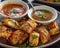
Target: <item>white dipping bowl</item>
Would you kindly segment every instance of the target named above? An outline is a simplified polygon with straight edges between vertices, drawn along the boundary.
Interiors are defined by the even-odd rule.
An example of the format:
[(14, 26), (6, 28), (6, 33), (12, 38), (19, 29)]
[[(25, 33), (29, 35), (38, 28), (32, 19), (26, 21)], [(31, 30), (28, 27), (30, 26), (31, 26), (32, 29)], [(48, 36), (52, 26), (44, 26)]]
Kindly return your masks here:
[(34, 9), (36, 10), (40, 10), (41, 9), (50, 11), (53, 15), (51, 19), (47, 21), (41, 21), (33, 19), (32, 16), (33, 9), (31, 8), (28, 12), (28, 14), (29, 18), (39, 23), (41, 23), (45, 25), (50, 23), (54, 21), (57, 17), (58, 15), (57, 10), (49, 6), (43, 5), (39, 6), (35, 6)]
[(0, 3), (0, 11), (2, 9), (4, 5), (9, 4), (21, 4), (26, 8), (26, 12), (20, 16), (18, 17), (14, 17), (8, 16), (2, 13), (2, 16), (7, 17), (8, 17), (19, 20), (26, 15), (29, 9), (29, 8), (28, 4), (23, 1), (19, 0), (6, 0)]

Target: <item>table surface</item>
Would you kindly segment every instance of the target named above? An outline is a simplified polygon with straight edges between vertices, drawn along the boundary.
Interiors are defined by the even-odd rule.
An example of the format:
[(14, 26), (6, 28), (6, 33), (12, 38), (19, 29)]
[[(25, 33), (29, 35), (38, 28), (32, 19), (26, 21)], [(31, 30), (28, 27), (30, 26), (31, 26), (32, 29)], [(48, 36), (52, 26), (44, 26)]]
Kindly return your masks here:
[[(60, 48), (60, 41), (58, 41), (58, 42), (48, 47), (45, 48)], [(44, 3), (40, 3), (40, 2), (34, 0), (33, 2), (36, 3), (43, 4), (46, 5)], [(52, 6), (53, 7), (57, 9), (59, 11), (60, 11), (60, 7)], [(5, 47), (1, 47), (0, 45), (0, 48), (4, 48)], [(28, 2), (25, 0), (24, 0), (24, 1)]]

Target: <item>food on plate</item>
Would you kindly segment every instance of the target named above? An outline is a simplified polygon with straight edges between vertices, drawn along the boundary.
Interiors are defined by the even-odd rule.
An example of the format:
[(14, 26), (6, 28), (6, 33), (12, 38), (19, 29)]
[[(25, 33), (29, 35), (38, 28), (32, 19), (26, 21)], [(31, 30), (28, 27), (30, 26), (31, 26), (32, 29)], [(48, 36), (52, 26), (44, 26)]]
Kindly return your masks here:
[(7, 4), (2, 7), (1, 12), (7, 16), (15, 17), (16, 16), (20, 16), (26, 12), (26, 10), (25, 6), (24, 6), (21, 4), (16, 4), (12, 3), (14, 4)]
[(49, 41), (50, 39), (50, 35), (46, 28), (44, 26), (40, 26), (42, 27), (38, 28), (38, 30), (40, 34), (40, 38), (42, 43), (45, 43)]
[(10, 43), (14, 45), (18, 43), (19, 40), (23, 33), (22, 31), (18, 30), (14, 32), (13, 33), (9, 39)]
[(53, 22), (47, 25), (47, 29), (49, 30), (50, 35), (54, 35), (59, 33), (59, 27), (57, 22)]
[(55, 37), (52, 35), (56, 35), (54, 36), (59, 35), (59, 27), (57, 22), (52, 22), (47, 25), (44, 25), (36, 22), (28, 18), (28, 20), (25, 16), (24, 19), (20, 20), (22, 21), (18, 21), (8, 18), (6, 18), (1, 21), (0, 22), (0, 38), (3, 38), (7, 40), (7, 43), (5, 43), (9, 45), (16, 46), (16, 48), (18, 44), (18, 48), (21, 44), (22, 45), (24, 46), (24, 43), (26, 47), (29, 46), (37, 46), (41, 44), (45, 44), (50, 42), (52, 40), (52, 36), (54, 40)]
[(20, 38), (18, 42), (18, 44), (22, 44), (25, 40), (26, 42), (27, 37), (28, 39), (28, 34), (24, 33), (23, 34)]
[(32, 20), (28, 20), (27, 22), (33, 29), (36, 28), (37, 24), (36, 22)]
[(32, 20), (28, 20), (26, 23), (22, 24), (21, 28), (20, 26), (21, 30), (22, 30), (28, 33), (29, 35), (34, 29), (35, 27), (36, 29), (37, 23), (36, 22)]
[(58, 28), (52, 28), (49, 33), (51, 34), (49, 35), (55, 35), (59, 33), (60, 32), (56, 29)]
[(7, 31), (7, 27), (5, 26), (0, 26), (0, 31), (4, 32)]
[(8, 40), (9, 37), (11, 36), (12, 32), (13, 31), (9, 30), (6, 26), (1, 26), (0, 29), (0, 39), (2, 37)]
[(53, 15), (52, 12), (51, 12), (47, 10), (41, 9), (39, 10), (33, 11), (32, 14), (31, 14), (33, 19), (41, 21), (47, 21), (51, 19), (52, 19)]
[(23, 25), (19, 28), (29, 34), (33, 31), (32, 27), (27, 23), (23, 23), (25, 24), (21, 24)]
[(4, 25), (17, 29), (19, 29), (20, 25), (19, 24), (16, 20), (10, 19), (4, 19), (3, 22)]
[(46, 0), (44, 1), (53, 2), (60, 2), (60, 0)]
[(32, 46), (37, 46), (39, 42), (39, 33), (38, 33), (34, 31), (32, 31), (34, 32), (30, 34), (29, 41), (29, 45)]
[(46, 26), (49, 26), (47, 27), (53, 28), (57, 28), (59, 31), (58, 23), (56, 22), (52, 22)]

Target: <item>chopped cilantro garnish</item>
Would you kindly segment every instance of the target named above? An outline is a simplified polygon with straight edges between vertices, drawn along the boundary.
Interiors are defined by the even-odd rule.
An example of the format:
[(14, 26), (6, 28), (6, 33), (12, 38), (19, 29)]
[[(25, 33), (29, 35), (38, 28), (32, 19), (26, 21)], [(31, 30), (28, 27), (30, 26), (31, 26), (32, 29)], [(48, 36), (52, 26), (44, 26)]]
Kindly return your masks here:
[(24, 27), (25, 27), (28, 25), (26, 24), (21, 25)]
[(11, 21), (15, 22), (17, 21), (13, 20)]
[(44, 32), (47, 33), (48, 32), (45, 28)]
[(16, 10), (14, 9), (13, 8), (13, 13), (16, 14)]
[(43, 16), (40, 16), (38, 17), (43, 18)]
[(25, 44), (19, 46), (22, 48), (27, 48), (27, 45)]
[(44, 16), (39, 16), (39, 18), (43, 18), (46, 19), (46, 17)]
[(33, 39), (37, 37), (36, 35), (32, 35), (32, 37)]
[(13, 14), (11, 13), (16, 14), (16, 10), (14, 8), (13, 11), (10, 11), (9, 14)]
[(40, 46), (43, 46), (45, 44), (40, 44)]

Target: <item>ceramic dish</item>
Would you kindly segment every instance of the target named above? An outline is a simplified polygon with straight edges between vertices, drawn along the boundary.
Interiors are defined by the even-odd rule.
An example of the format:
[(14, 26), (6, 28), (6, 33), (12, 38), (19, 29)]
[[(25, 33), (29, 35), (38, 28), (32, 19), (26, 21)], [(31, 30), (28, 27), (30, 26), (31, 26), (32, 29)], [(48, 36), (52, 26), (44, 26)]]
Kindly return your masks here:
[[(9, 17), (14, 19), (18, 19), (18, 20), (20, 19), (23, 17), (27, 14), (27, 11), (29, 10), (29, 7), (28, 4), (23, 1), (20, 0), (11, 0), (11, 1), (10, 0), (6, 0), (0, 3), (0, 11), (2, 10), (2, 12), (0, 12), (0, 15), (4, 17)], [(9, 6), (10, 3), (11, 7), (9, 7), (11, 10), (14, 9), (11, 4), (15, 4), (15, 6), (17, 5), (22, 5), (23, 7), (20, 6), (21, 8), (20, 10), (21, 10), (21, 12), (24, 12), (22, 10), (25, 10), (25, 13), (22, 14), (21, 15), (17, 15), (17, 16), (11, 16), (11, 15), (4, 14), (4, 11), (1, 9), (4, 8), (4, 6), (7, 6), (8, 5)], [(15, 7), (16, 8), (16, 10), (19, 10), (19, 8), (18, 7)], [(8, 8), (6, 11), (9, 10)], [(23, 9), (24, 7), (25, 9)], [(10, 13), (8, 12), (8, 14)], [(12, 9), (11, 8), (12, 7)], [(19, 12), (19, 11), (18, 12)]]
[(58, 16), (57, 10), (51, 7), (44, 5), (40, 5), (42, 6), (35, 6), (34, 9), (37, 10), (45, 10), (49, 11), (53, 14), (52, 19), (51, 19), (47, 21), (40, 21), (33, 18), (32, 19), (32, 15), (33, 9), (31, 8), (28, 12), (29, 19), (30, 17), (31, 19), (36, 21), (36, 22), (44, 24), (48, 24), (54, 21)]
[[(55, 35), (51, 36), (51, 40), (44, 44), (40, 44), (40, 45), (34, 47), (34, 46), (31, 47), (31, 46), (28, 45), (23, 45), (23, 44), (27, 42), (25, 42), (22, 44), (22, 47), (20, 46), (20, 44), (16, 46), (16, 45), (11, 45), (11, 44), (7, 43), (8, 40), (10, 42), (12, 43), (12, 39), (14, 43), (14, 40), (12, 38), (15, 38), (16, 37), (14, 32), (12, 32), (13, 34), (12, 36), (15, 36), (11, 38), (11, 35), (9, 39), (8, 38), (7, 36), (5, 36), (6, 32), (3, 33), (4, 34), (4, 36), (2, 36), (3, 38), (0, 39), (0, 45), (7, 48), (22, 48), (22, 47), (27, 48), (29, 47), (29, 48), (36, 48), (37, 47), (37, 48), (40, 48), (40, 47), (46, 47), (49, 46), (57, 42), (60, 40), (60, 30), (58, 31), (59, 33)], [(1, 19), (0, 20), (2, 20), (1, 22), (4, 24), (4, 26), (6, 26), (6, 27), (9, 26), (10, 28), (17, 29), (12, 31), (20, 30), (23, 31), (22, 33), (24, 32), (29, 34), (30, 32), (28, 32), (28, 31), (31, 31), (28, 28), (27, 31), (22, 28), (21, 28), (22, 25), (23, 24), (27, 23), (29, 25), (29, 27), (33, 28), (32, 27), (35, 28), (36, 25), (36, 22), (34, 20), (32, 24), (35, 24), (35, 26), (33, 25), (33, 26), (31, 26), (31, 24), (30, 24), (32, 20), (31, 19), (30, 20), (28, 16), (26, 16), (24, 18), (22, 18), (22, 20), (19, 22), (19, 24), (17, 24), (18, 23), (18, 21), (17, 22), (14, 20), (9, 18), (2, 18), (0, 17)], [(60, 18), (60, 15), (58, 15), (57, 19), (55, 20), (55, 23), (57, 23), (59, 28), (60, 29), (60, 19), (59, 18)], [(37, 23), (39, 26), (36, 27), (39, 27), (43, 25), (39, 23)], [(17, 35), (17, 34), (20, 34), (21, 32), (19, 32), (16, 34)], [(4, 29), (4, 28), (6, 29), (5, 27), (1, 29)], [(27, 41), (27, 40), (29, 41), (28, 39), (24, 41)], [(9, 21), (11, 22), (8, 24)], [(25, 34), (21, 35), (24, 36)], [(20, 38), (21, 40), (23, 37)], [(3, 25), (0, 23), (0, 25)], [(37, 29), (35, 29), (35, 32)], [(21, 23), (22, 21), (23, 23)], [(11, 25), (10, 23), (12, 23)], [(13, 26), (12, 24), (14, 24)], [(19, 26), (20, 24), (21, 26)], [(26, 27), (26, 25), (24, 25)], [(7, 39), (7, 41), (5, 39)], [(19, 38), (18, 38), (19, 41)], [(29, 44), (28, 42), (27, 43)], [(41, 42), (38, 42), (41, 43)], [(8, 21), (8, 20), (10, 20)], [(30, 21), (30, 23), (29, 22)], [(15, 23), (17, 23), (15, 24)], [(17, 26), (15, 27), (15, 26)], [(1, 33), (0, 34), (1, 35)], [(3, 38), (5, 38), (3, 39)], [(39, 40), (39, 41), (41, 41)], [(35, 4), (34, 4), (35, 5)], [(3, 20), (2, 19), (3, 19)], [(25, 21), (24, 21), (25, 20)], [(28, 23), (29, 23), (29, 24)], [(46, 25), (47, 26), (47, 25)], [(44, 26), (45, 27), (45, 26)], [(54, 27), (55, 28), (55, 27)], [(9, 30), (9, 29), (8, 29)], [(11, 29), (10, 29), (11, 30)], [(23, 30), (22, 29), (23, 29)], [(23, 30), (24, 30), (24, 31)], [(46, 32), (45, 32), (46, 33)], [(4, 34), (5, 33), (5, 34)], [(38, 33), (37, 33), (38, 34)], [(36, 34), (35, 34), (36, 35)], [(45, 34), (44, 34), (45, 35)], [(39, 36), (39, 35), (38, 35)], [(48, 35), (49, 36), (49, 35)], [(1, 37), (1, 36), (0, 36)], [(7, 37), (7, 38), (6, 37)], [(28, 37), (29, 38), (29, 37)], [(38, 40), (38, 39), (37, 40)], [(14, 44), (15, 44), (15, 43)]]

